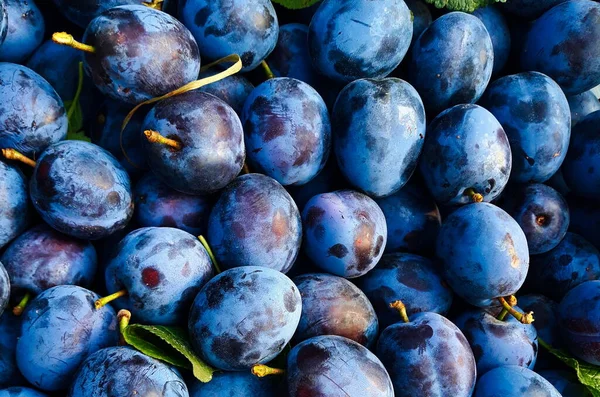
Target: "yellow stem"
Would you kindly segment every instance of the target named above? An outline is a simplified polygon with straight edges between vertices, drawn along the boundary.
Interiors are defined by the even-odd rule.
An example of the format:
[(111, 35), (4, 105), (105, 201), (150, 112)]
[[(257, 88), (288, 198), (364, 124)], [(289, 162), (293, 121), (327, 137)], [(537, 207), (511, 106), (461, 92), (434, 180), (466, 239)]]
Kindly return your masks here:
[(475, 203), (479, 203), (483, 201), (483, 197), (480, 193), (476, 193), (474, 189), (472, 188), (468, 188), (470, 189), (465, 190), (464, 194), (471, 198), (471, 200)]
[(95, 309), (98, 310), (106, 305), (111, 302), (119, 298), (127, 295), (128, 294), (127, 290), (121, 290), (105, 297), (99, 298), (101, 299), (96, 300), (95, 305)]
[(23, 312), (28, 303), (31, 298), (31, 296), (30, 292), (26, 292), (24, 296), (17, 306), (16, 305), (13, 309), (13, 314), (16, 316), (20, 316)]
[(267, 79), (271, 79), (276, 77), (275, 76), (272, 72), (266, 61), (263, 60), (261, 63), (261, 67), (262, 67), (266, 75)]
[(251, 370), (252, 374), (260, 378), (271, 375), (282, 375), (286, 373), (283, 369), (275, 368), (260, 364), (258, 364), (253, 366)]
[(402, 301), (399, 300), (392, 302), (389, 306), (394, 309), (397, 309), (403, 322), (408, 323), (410, 322), (407, 313), (406, 308)]
[(204, 236), (200, 235), (199, 237), (198, 235), (198, 241), (199, 240), (206, 250), (213, 265), (218, 275), (221, 271), (216, 259), (207, 241), (204, 237)]
[(65, 32), (57, 32), (52, 35), (52, 39), (55, 43), (63, 45), (69, 46), (78, 50), (90, 53), (95, 53), (96, 49), (92, 46), (76, 41), (73, 36)]
[(151, 0), (149, 1), (144, 1), (142, 4), (147, 7), (161, 11), (162, 11), (164, 0)]
[(510, 305), (503, 297), (498, 298), (499, 301), (505, 310), (523, 324), (531, 324), (534, 320), (533, 316), (533, 312), (523, 313), (521, 313), (517, 311), (512, 307)]
[(182, 144), (175, 140), (167, 138), (162, 135), (156, 131), (150, 130), (145, 130), (144, 134), (149, 142), (162, 144), (170, 147), (175, 150), (181, 150)]
[(36, 167), (36, 162), (33, 160), (25, 156), (19, 152), (14, 149), (10, 148), (4, 148), (6, 149), (1, 149), (1, 152), (4, 157), (9, 160), (14, 160), (19, 161), (23, 163), (32, 167)]

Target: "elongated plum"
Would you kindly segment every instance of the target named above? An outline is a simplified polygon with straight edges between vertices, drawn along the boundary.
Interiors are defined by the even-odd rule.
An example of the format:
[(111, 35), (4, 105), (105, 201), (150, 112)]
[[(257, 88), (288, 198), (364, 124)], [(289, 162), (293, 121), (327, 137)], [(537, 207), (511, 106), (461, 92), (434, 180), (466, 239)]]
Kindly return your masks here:
[(21, 63), (27, 59), (43, 41), (45, 30), (45, 24), (43, 16), (36, 4), (31, 0), (3, 0), (6, 16), (6, 34), (3, 41), (1, 39), (0, 61)]
[(308, 46), (308, 33), (309, 29), (307, 25), (296, 23), (292, 23), (280, 26), (277, 45), (267, 60), (269, 66), (274, 75), (278, 77), (288, 77), (300, 80), (315, 88), (322, 79), (313, 67), (310, 56)]
[(520, 396), (553, 397), (561, 397), (561, 395), (552, 384), (541, 376), (529, 369), (512, 365), (506, 365), (494, 369), (488, 372), (481, 377), (477, 383), (473, 397)]
[(0, 160), (0, 201), (2, 204), (0, 207), (0, 248), (3, 247), (13, 239), (22, 233), (28, 226), (32, 215), (28, 199), (28, 188), (26, 178), (17, 166), (10, 165)]

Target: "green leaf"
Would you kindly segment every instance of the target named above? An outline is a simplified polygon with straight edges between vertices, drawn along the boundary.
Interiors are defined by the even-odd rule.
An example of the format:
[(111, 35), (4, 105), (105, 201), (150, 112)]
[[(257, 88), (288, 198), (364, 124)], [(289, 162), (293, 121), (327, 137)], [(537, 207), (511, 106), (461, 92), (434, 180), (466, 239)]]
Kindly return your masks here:
[(183, 329), (175, 327), (157, 326), (150, 326), (135, 324), (126, 327), (122, 334), (125, 342), (143, 353), (147, 355), (166, 362), (175, 366), (191, 370), (197, 379), (205, 383), (211, 380), (215, 370), (202, 361), (194, 352), (188, 340), (188, 335)]
[(438, 8), (445, 8), (449, 10), (456, 11), (472, 12), (479, 8), (485, 7), (498, 2), (506, 2), (506, 0), (424, 0)]
[(65, 101), (64, 104), (66, 109), (72, 109), (68, 122), (67, 140), (81, 140), (90, 142), (92, 140), (86, 136), (82, 129), (83, 127), (83, 116), (81, 106), (79, 100), (75, 104), (72, 100), (70, 101)]
[(272, 0), (273, 2), (281, 5), (286, 8), (291, 9), (301, 9), (309, 7), (319, 2), (321, 0)]
[(583, 362), (573, 357), (568, 353), (562, 350), (553, 348), (540, 338), (538, 338), (538, 342), (553, 355), (570, 367), (574, 369), (580, 382), (589, 389), (593, 397), (600, 397), (600, 367)]

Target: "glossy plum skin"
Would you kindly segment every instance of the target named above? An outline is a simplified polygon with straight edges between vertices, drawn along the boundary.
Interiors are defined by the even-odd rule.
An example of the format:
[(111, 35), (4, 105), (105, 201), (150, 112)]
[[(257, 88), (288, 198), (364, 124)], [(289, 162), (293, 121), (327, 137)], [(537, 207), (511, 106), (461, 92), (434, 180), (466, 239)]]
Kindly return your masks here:
[(5, 38), (2, 44), (2, 49), (0, 52), (0, 61), (20, 63), (26, 60), (43, 41), (45, 30), (45, 24), (44, 19), (39, 9), (33, 1), (27, 0), (5, 0), (4, 3), (7, 15), (7, 30)]
[(417, 255), (405, 253), (394, 253), (384, 255), (376, 267), (367, 274), (357, 280), (357, 284), (371, 302), (377, 314), (382, 331), (388, 326), (402, 320), (397, 310), (390, 307), (390, 303), (400, 300), (405, 304), (409, 318), (414, 314), (421, 312), (433, 312), (444, 315), (449, 311), (453, 298), (453, 293), (444, 281), (438, 269), (431, 260)]
[(393, 383), (396, 396), (422, 396), (441, 397), (450, 396), (470, 397), (475, 386), (477, 371), (473, 353), (464, 335), (453, 323), (439, 314), (426, 312), (413, 315), (408, 323), (398, 322), (386, 328), (379, 338), (376, 351), (389, 373)]
[(600, 250), (600, 233), (596, 232), (600, 229), (600, 205), (591, 200), (574, 197), (569, 197), (568, 199), (571, 218), (570, 227), (570, 231), (579, 234), (593, 244), (596, 248)]
[(364, 194), (349, 190), (343, 190), (330, 193), (316, 195), (307, 203), (302, 213), (302, 218), (304, 233), (304, 252), (318, 267), (332, 274), (348, 278), (358, 277), (365, 274), (375, 266), (383, 254), (387, 238), (387, 228), (384, 214), (376, 203), (370, 198)]
[(213, 275), (212, 265), (208, 254), (200, 242), (192, 235), (180, 229), (161, 227), (139, 228), (130, 233), (118, 244), (116, 256), (109, 261), (105, 270), (106, 291), (111, 294), (124, 289), (128, 292), (127, 296), (118, 299), (112, 303), (117, 308), (130, 310), (137, 320), (148, 324), (174, 325), (184, 323), (193, 298)]
[(535, 371), (537, 372), (555, 387), (562, 397), (593, 397), (587, 387), (580, 383), (575, 373), (564, 370), (544, 370), (542, 371)]
[(316, 90), (300, 80), (284, 77), (270, 79), (255, 88), (245, 102), (242, 114), (247, 150), (247, 161), (251, 169), (256, 170), (273, 178), (283, 185), (301, 185), (308, 182), (322, 170), (329, 156), (331, 136), (331, 124), (326, 104)]
[(501, 78), (495, 81), (490, 85), (481, 99), (480, 104), (492, 113), (504, 128), (511, 146), (513, 162), (511, 181), (519, 183), (534, 182), (544, 182), (556, 172), (565, 158), (569, 144), (571, 119), (568, 101), (561, 89), (552, 79), (538, 72), (526, 72)]
[(6, 270), (3, 264), (0, 261), (0, 316), (2, 316), (3, 312), (9, 301), (10, 296), (11, 292), (11, 285), (9, 275)]
[(417, 91), (405, 81), (395, 78), (387, 78), (379, 80), (367, 79), (357, 80), (347, 85), (340, 93), (334, 106), (332, 120), (334, 135), (334, 152), (341, 171), (352, 185), (373, 197), (387, 196), (396, 192), (406, 184), (414, 171), (423, 146), (426, 128), (425, 109)]
[(16, 363), (16, 353), (15, 355), (17, 340), (20, 335), (21, 323), (21, 318), (16, 316), (9, 312), (0, 315), (0, 388), (27, 384), (19, 370)]
[(27, 291), (36, 295), (47, 289), (59, 285), (78, 285), (86, 288), (90, 288), (96, 273), (97, 263), (97, 255), (94, 246), (88, 241), (80, 240), (61, 234), (43, 223), (25, 232), (10, 244), (0, 259), (5, 266), (10, 275), (13, 293), (21, 294)]
[(27, 67), (10, 63), (0, 63), (0, 95), (3, 99), (0, 103), (0, 147), (5, 148), (14, 148), (26, 156), (37, 157), (50, 145), (66, 138), (68, 122), (63, 102), (51, 85), (39, 75)]
[(245, 156), (243, 128), (238, 116), (229, 105), (215, 96), (199, 91), (192, 91), (161, 101), (149, 112), (144, 121), (142, 130), (153, 130), (168, 138), (178, 140), (182, 146), (180, 151), (159, 143), (151, 143), (144, 139), (143, 143), (150, 168), (163, 182), (182, 193), (200, 195), (210, 194), (223, 188), (237, 176), (243, 167)]
[(197, 236), (206, 234), (208, 219), (214, 201), (210, 196), (194, 196), (181, 193), (170, 188), (151, 173), (146, 173), (137, 183), (134, 189), (135, 212), (134, 217), (138, 224), (143, 227), (171, 227), (180, 229)]
[(430, 116), (434, 116), (443, 110), (458, 104), (474, 103), (481, 97), (492, 75), (494, 60), (493, 44), (485, 25), (475, 16), (460, 12), (451, 12), (435, 20), (413, 44), (409, 72), (409, 81), (416, 89), (422, 97), (426, 109)]
[(368, 347), (373, 346), (379, 330), (377, 316), (374, 309), (369, 300), (361, 290), (349, 281), (343, 278), (323, 273), (314, 273), (299, 276), (293, 279), (299, 290), (302, 298), (302, 315), (294, 337), (295, 343), (320, 335), (337, 335), (345, 337)]
[(600, 110), (589, 115), (579, 122), (573, 130), (569, 150), (565, 159), (562, 169), (563, 174), (568, 185), (576, 195), (593, 200), (600, 200), (600, 154), (600, 135), (599, 130), (600, 114)]
[[(61, 13), (70, 21), (83, 28), (84, 28), (96, 17), (105, 11), (116, 6), (127, 5), (141, 5), (145, 3), (145, 0), (104, 0), (100, 1), (96, 0), (54, 0), (54, 2)], [(166, 5), (169, 0), (165, 0), (163, 3), (162, 10), (166, 10)]]
[(110, 347), (98, 351), (88, 357), (82, 364), (68, 393), (68, 397), (104, 397), (138, 395), (143, 396), (172, 397), (188, 397), (188, 388), (178, 372), (163, 362), (145, 355), (129, 347)]
[(303, 81), (316, 89), (321, 80), (321, 78), (313, 67), (309, 53), (308, 44), (308, 33), (309, 29), (307, 25), (296, 23), (292, 23), (280, 26), (277, 44), (275, 48), (267, 60), (268, 65), (275, 76), (280, 77), (291, 77)]
[(591, 89), (600, 84), (600, 48), (596, 44), (600, 38), (600, 4), (589, 0), (581, 1), (572, 0), (564, 2), (554, 7), (545, 13), (533, 23), (527, 34), (521, 57), (521, 65), (524, 70), (535, 70), (547, 75), (557, 82), (567, 95), (575, 95)]
[[(247, 78), (242, 75), (234, 75), (202, 87), (199, 90), (213, 95), (221, 99), (234, 109), (237, 114), (241, 117), (243, 107), (247, 97), (248, 97), (254, 88), (254, 86)], [(200, 73), (200, 79), (214, 75), (217, 71), (210, 70)]]
[(299, 291), (290, 279), (276, 270), (255, 266), (244, 266), (224, 271), (209, 281), (196, 297), (190, 311), (188, 326), (192, 345), (197, 353), (208, 363), (214, 367), (224, 370), (235, 371), (247, 370), (256, 364), (269, 362), (280, 353), (291, 339), (300, 321), (302, 304)]
[(83, 37), (83, 42), (94, 47), (95, 53), (85, 53), (84, 59), (86, 72), (92, 79), (99, 90), (106, 96), (131, 104), (136, 104), (151, 98), (161, 96), (197, 79), (200, 68), (200, 57), (198, 47), (192, 35), (184, 25), (168, 14), (140, 5), (129, 5), (111, 8), (96, 17), (87, 27)]
[(240, 55), (243, 65), (243, 72), (255, 69), (273, 50), (277, 42), (279, 26), (277, 16), (271, 2), (267, 0), (181, 0), (179, 6), (179, 15), (181, 20), (193, 34), (198, 44), (202, 56), (212, 60), (216, 60), (234, 53)]
[(561, 194), (552, 188), (542, 184), (533, 183), (526, 185), (517, 185), (506, 191), (499, 205), (515, 219), (524, 232), (527, 239), (529, 251), (531, 255), (541, 254), (549, 251), (559, 244), (568, 230), (570, 219), (568, 204)]
[(8, 243), (23, 232), (28, 226), (31, 215), (31, 211), (28, 200), (28, 188), (26, 178), (17, 166), (10, 165), (0, 160), (0, 200), (3, 204), (0, 207), (0, 248), (4, 247)]
[(113, 309), (106, 306), (98, 310), (94, 309), (94, 303), (99, 297), (96, 293), (77, 286), (57, 286), (44, 291), (28, 304), (23, 314), (21, 334), (16, 347), (17, 364), (21, 372), (30, 383), (43, 390), (54, 391), (68, 388), (81, 362), (90, 354), (102, 348), (116, 344), (118, 339), (116, 315)]
[[(518, 306), (525, 312), (533, 312), (535, 320), (533, 324), (539, 337), (554, 348), (558, 348), (562, 347), (563, 343), (560, 336), (557, 319), (558, 307), (558, 303), (543, 295), (535, 294), (528, 294), (518, 297)], [(557, 359), (545, 349), (543, 348), (538, 351), (535, 367), (536, 371), (545, 368), (552, 368), (556, 367)]]
[(572, 354), (581, 359), (593, 365), (600, 365), (600, 281), (587, 281), (568, 291), (560, 303), (558, 310), (558, 322), (564, 342)]
[(491, 299), (508, 296), (516, 293), (524, 283), (529, 267), (529, 254), (526, 237), (516, 221), (500, 208), (488, 203), (476, 203), (459, 208), (444, 220), (436, 244), (436, 254), (442, 264), (444, 277), (455, 293), (474, 306), (484, 307), (488, 305)]
[(308, 42), (309, 50), (313, 65), (318, 72), (334, 80), (347, 83), (360, 78), (383, 78), (392, 72), (400, 63), (406, 54), (412, 39), (413, 27), (409, 9), (402, 0), (386, 0), (374, 2), (367, 0), (324, 0), (314, 15), (309, 26)]
[(477, 383), (473, 397), (521, 396), (552, 397), (561, 397), (561, 395), (552, 384), (547, 381), (541, 376), (529, 369), (513, 365), (507, 365), (493, 369), (481, 377)]
[(88, 142), (69, 140), (52, 145), (40, 156), (30, 182), (30, 196), (35, 207), (45, 221), (55, 229), (63, 233), (77, 238), (95, 240), (111, 234), (125, 227), (133, 214), (133, 201), (129, 177), (126, 172), (112, 155), (99, 147)]
[(494, 57), (494, 61), (492, 74), (495, 75), (499, 74), (505, 66), (510, 54), (511, 46), (511, 38), (509, 28), (506, 19), (500, 10), (495, 6), (488, 6), (474, 10), (473, 14), (481, 20), (487, 29), (492, 41)]
[(502, 9), (523, 18), (530, 19), (535, 19), (551, 8), (560, 3), (565, 2), (565, 0), (512, 0), (512, 1), (501, 4)]
[(243, 397), (247, 396), (264, 397), (281, 397), (281, 390), (280, 379), (276, 376), (269, 376), (264, 378), (260, 378), (248, 372), (222, 372), (214, 374), (212, 380), (206, 384), (199, 381), (194, 381), (190, 386), (189, 397)]
[(12, 387), (0, 391), (0, 397), (47, 397), (47, 395), (36, 390), (30, 388), (24, 387)]
[(426, 185), (439, 205), (460, 205), (473, 202), (466, 190), (471, 189), (483, 196), (484, 201), (491, 201), (501, 193), (508, 181), (512, 165), (512, 157), (509, 142), (505, 132), (501, 125), (491, 113), (478, 105), (466, 104), (468, 105), (457, 105), (441, 113), (429, 124), (420, 162), (420, 169)]
[(571, 113), (571, 127), (574, 127), (577, 123), (583, 119), (588, 115), (596, 111), (600, 110), (600, 101), (595, 94), (591, 91), (586, 91), (580, 94), (567, 97), (568, 102)]
[(261, 174), (246, 174), (237, 178), (222, 192), (209, 217), (207, 234), (209, 243), (219, 263), (225, 268), (244, 266), (263, 266), (286, 273), (291, 267), (299, 252), (302, 239), (302, 226), (299, 210), (288, 192), (273, 179)]
[(287, 359), (287, 377), (289, 397), (317, 396), (340, 397), (354, 396), (375, 397), (393, 397), (394, 393), (392, 383), (387, 371), (379, 359), (366, 348), (354, 341), (340, 336), (326, 335), (311, 338), (295, 346), (290, 352)]

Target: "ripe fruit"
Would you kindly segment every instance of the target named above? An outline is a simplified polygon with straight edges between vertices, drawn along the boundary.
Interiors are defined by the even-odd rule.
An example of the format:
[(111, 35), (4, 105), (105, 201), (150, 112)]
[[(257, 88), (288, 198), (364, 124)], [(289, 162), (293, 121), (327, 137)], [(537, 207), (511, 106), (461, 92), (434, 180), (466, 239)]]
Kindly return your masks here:
[(539, 397), (561, 397), (561, 394), (547, 381), (541, 376), (529, 369), (512, 365), (506, 365), (492, 370), (483, 375), (478, 381), (473, 397), (519, 396), (524, 395), (529, 395)]
[(190, 397), (210, 397), (233, 396), (281, 397), (282, 388), (280, 384), (280, 378), (276, 376), (271, 376), (263, 378), (258, 377), (249, 372), (222, 372), (214, 374), (212, 380), (206, 384), (195, 380), (190, 386)]
[(10, 296), (11, 292), (11, 285), (8, 273), (2, 263), (0, 263), (0, 317), (2, 314), (9, 301)]
[(596, 111), (600, 110), (600, 101), (594, 93), (590, 90), (591, 91), (586, 91), (580, 94), (567, 97), (571, 113), (571, 127), (573, 127), (580, 121), (588, 115)]
[[(247, 97), (248, 97), (254, 88), (254, 86), (247, 78), (242, 75), (234, 75), (204, 86), (199, 88), (199, 90), (213, 95), (223, 100), (241, 117), (243, 107)], [(212, 76), (216, 73), (212, 70), (208, 70), (200, 73), (200, 79)]]
[[(105, 0), (101, 1), (91, 0), (54, 0), (54, 2), (59, 11), (70, 21), (83, 28), (84, 28), (96, 17), (103, 12), (111, 8), (122, 5), (141, 5), (145, 4), (148, 5), (152, 2), (147, 2), (143, 0)], [(158, 2), (163, 7), (158, 9), (166, 10), (166, 3), (170, 0), (166, 0), (163, 2)]]
[(277, 44), (275, 48), (267, 60), (269, 66), (273, 74), (278, 77), (288, 77), (300, 80), (308, 84), (318, 90), (318, 86), (323, 80), (322, 76), (318, 75), (311, 62), (308, 45), (308, 33), (309, 29), (307, 25), (296, 23), (292, 23), (280, 26)]
[(22, 233), (28, 226), (32, 212), (28, 200), (28, 192), (27, 181), (25, 177), (18, 167), (10, 165), (0, 160), (0, 199), (3, 204), (0, 208), (0, 248), (3, 247), (13, 239)]
[(11, 387), (11, 388), (0, 390), (0, 397), (47, 397), (47, 395), (36, 390), (30, 388), (24, 387)]
[(0, 52), (0, 61), (21, 63), (26, 60), (41, 43), (42, 43), (45, 31), (45, 24), (44, 19), (39, 9), (32, 0), (3, 0), (5, 11), (0, 14), (6, 13), (6, 34), (3, 41), (1, 39), (2, 48)]
[(21, 317), (14, 316), (11, 312), (6, 312), (0, 316), (0, 388), (12, 386), (23, 385), (27, 383), (18, 369), (16, 361), (16, 347), (18, 338), (21, 333)]
[(481, 20), (487, 29), (492, 41), (494, 58), (493, 63), (493, 69), (492, 74), (495, 75), (499, 74), (507, 63), (510, 54), (511, 46), (511, 38), (508, 24), (504, 15), (497, 6), (490, 5), (490, 6), (479, 8), (472, 13)]
[[(558, 303), (545, 296), (537, 294), (529, 294), (518, 297), (518, 305), (526, 312), (533, 312), (535, 320), (533, 324), (540, 339), (541, 339), (554, 348), (561, 348), (563, 345), (559, 332), (557, 317), (558, 311)], [(545, 368), (554, 368), (557, 364), (557, 358), (543, 348), (538, 351), (535, 368), (537, 370)]]

